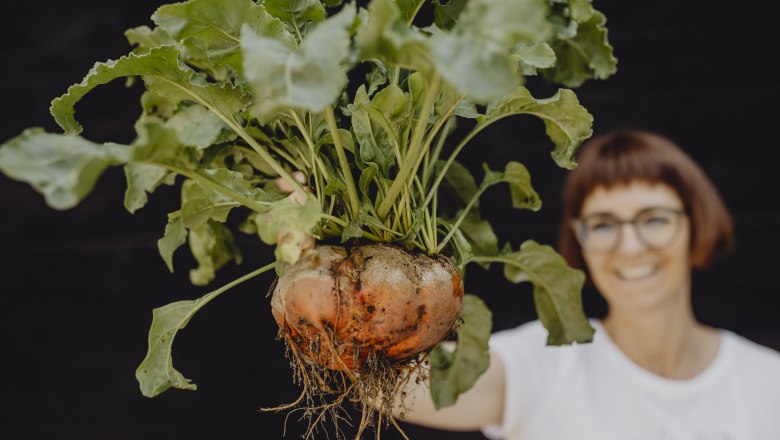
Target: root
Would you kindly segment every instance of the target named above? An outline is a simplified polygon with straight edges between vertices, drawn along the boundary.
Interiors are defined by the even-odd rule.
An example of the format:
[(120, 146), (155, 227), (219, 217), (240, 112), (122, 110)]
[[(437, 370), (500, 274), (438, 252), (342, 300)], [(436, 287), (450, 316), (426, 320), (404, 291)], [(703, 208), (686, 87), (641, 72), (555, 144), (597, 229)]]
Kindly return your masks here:
[[(294, 402), (274, 407), (261, 408), (261, 411), (288, 411), (285, 421), (284, 435), (286, 435), (287, 420), (294, 413), (300, 413), (300, 419), (308, 421), (308, 427), (303, 435), (303, 439), (312, 439), (323, 429), (328, 439), (332, 433), (336, 440), (347, 439), (344, 429), (345, 425), (355, 431), (354, 439), (360, 439), (367, 430), (374, 429), (376, 440), (380, 439), (382, 430), (391, 426), (398, 430), (404, 439), (408, 438), (391, 412), (401, 396), (401, 392), (409, 382), (412, 375), (421, 365), (421, 361), (416, 358), (400, 362), (393, 362), (376, 355), (369, 356), (358, 370), (347, 369), (333, 344), (329, 341), (316, 341), (311, 344), (325, 344), (335, 361), (341, 365), (342, 370), (332, 370), (310, 361), (298, 350), (288, 334), (280, 333), (286, 347), (295, 382), (303, 387), (301, 394)], [(361, 413), (356, 426), (352, 424), (345, 403), (348, 402)], [(326, 431), (325, 425), (330, 426)]]

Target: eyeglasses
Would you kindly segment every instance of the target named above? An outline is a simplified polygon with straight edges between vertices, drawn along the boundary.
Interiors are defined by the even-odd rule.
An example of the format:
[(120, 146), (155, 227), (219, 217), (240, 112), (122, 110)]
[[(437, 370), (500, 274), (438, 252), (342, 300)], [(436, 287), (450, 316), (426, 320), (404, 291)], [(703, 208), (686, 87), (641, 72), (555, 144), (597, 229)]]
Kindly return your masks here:
[(607, 253), (615, 250), (621, 241), (624, 223), (632, 225), (637, 237), (642, 244), (650, 249), (656, 249), (663, 248), (671, 244), (681, 229), (683, 210), (667, 207), (649, 207), (640, 211), (631, 219), (623, 220), (610, 213), (596, 213), (574, 220), (572, 225), (583, 249), (593, 253)]

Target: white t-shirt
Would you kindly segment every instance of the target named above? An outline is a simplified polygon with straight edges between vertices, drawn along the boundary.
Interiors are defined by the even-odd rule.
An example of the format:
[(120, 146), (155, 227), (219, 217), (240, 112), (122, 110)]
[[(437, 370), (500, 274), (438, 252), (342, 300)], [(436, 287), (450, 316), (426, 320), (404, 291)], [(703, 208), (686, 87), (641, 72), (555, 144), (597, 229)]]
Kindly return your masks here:
[(490, 438), (519, 440), (780, 440), (780, 354), (728, 331), (721, 331), (721, 345), (715, 360), (704, 372), (689, 380), (670, 380), (653, 374), (634, 363), (616, 347), (598, 321), (592, 321), (596, 331), (593, 343), (559, 347), (546, 346), (547, 332), (539, 321), (535, 321), (510, 330), (498, 332), (491, 337), (490, 348), (502, 358), (506, 371), (506, 388), (502, 426), (485, 427), (482, 432)]

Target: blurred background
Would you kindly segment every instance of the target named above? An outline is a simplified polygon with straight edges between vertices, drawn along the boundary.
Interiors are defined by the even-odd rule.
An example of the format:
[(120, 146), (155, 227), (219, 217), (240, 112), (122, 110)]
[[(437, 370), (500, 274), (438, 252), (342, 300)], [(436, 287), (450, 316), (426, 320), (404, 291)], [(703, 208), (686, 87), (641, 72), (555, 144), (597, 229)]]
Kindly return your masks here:
[[(274, 275), (268, 273), (230, 291), (201, 310), (178, 336), (174, 348), (174, 366), (199, 386), (196, 392), (173, 390), (151, 400), (140, 395), (133, 371), (144, 356), (152, 309), (177, 300), (193, 299), (270, 261), (273, 252), (252, 237), (238, 236), (245, 263), (224, 267), (211, 287), (193, 287), (187, 277), (195, 261), (183, 250), (175, 255), (176, 272), (170, 275), (155, 248), (166, 222), (165, 213), (177, 207), (178, 190), (165, 187), (155, 193), (146, 207), (132, 216), (123, 209), (124, 175), (119, 167), (109, 171), (82, 205), (65, 212), (52, 211), (30, 187), (0, 176), (0, 331), (3, 336), (3, 397), (9, 422), (0, 425), (0, 437), (11, 439), (75, 438), (84, 439), (275, 439), (283, 436), (285, 414), (261, 413), (257, 409), (295, 400), (297, 394), (266, 296)], [(617, 75), (606, 81), (589, 82), (575, 92), (594, 117), (596, 134), (620, 126), (660, 131), (680, 144), (710, 174), (735, 216), (737, 250), (706, 273), (695, 274), (693, 289), (696, 313), (707, 324), (728, 329), (780, 350), (776, 253), (780, 246), (780, 220), (776, 158), (780, 89), (776, 75), (777, 55), (774, 16), (756, 8), (720, 7), (708, 2), (594, 0), (594, 5), (607, 15), (609, 35), (619, 61)], [(94, 62), (117, 58), (130, 51), (122, 32), (127, 28), (150, 23), (149, 16), (163, 1), (64, 1), (6, 2), (0, 9), (4, 20), (0, 32), (2, 45), (0, 142), (33, 125), (60, 132), (48, 112), (49, 101), (83, 78)], [(504, 120), (478, 136), (461, 159), (480, 176), (482, 161), (497, 168), (509, 159), (526, 163), (545, 206), (538, 214), (510, 210), (508, 190), (491, 188), (482, 204), (483, 217), (491, 221), (500, 239), (517, 246), (528, 238), (554, 245), (560, 212), (560, 187), (566, 172), (554, 166), (541, 120), (514, 117)], [(132, 125), (139, 113), (140, 84), (128, 89), (118, 80), (89, 95), (77, 108), (87, 138), (96, 141), (132, 142)], [(471, 266), (466, 279), (467, 292), (480, 295), (493, 310), (495, 331), (535, 319), (530, 286), (506, 283), (499, 266), (487, 271)], [(481, 439), (480, 433), (447, 433), (404, 425), (412, 439)], [(595, 292), (585, 291), (586, 312), (598, 316), (604, 308)], [(287, 438), (298, 438), (306, 425), (293, 412), (287, 423)], [(534, 80), (528, 86), (538, 98), (553, 94), (555, 88)], [(402, 438), (390, 428), (381, 435), (386, 439)]]

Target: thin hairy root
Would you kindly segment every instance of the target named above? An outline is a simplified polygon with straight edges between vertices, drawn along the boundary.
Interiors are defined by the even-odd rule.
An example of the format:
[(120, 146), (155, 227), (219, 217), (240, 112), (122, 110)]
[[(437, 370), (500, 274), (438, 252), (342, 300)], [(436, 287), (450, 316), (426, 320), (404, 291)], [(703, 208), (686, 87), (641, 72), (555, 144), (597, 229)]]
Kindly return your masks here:
[[(260, 411), (266, 412), (275, 411), (281, 411), (294, 408), (300, 404), (308, 394), (309, 388), (309, 380), (307, 376), (303, 374), (303, 389), (299, 397), (293, 402), (275, 407), (265, 408), (260, 408)], [(288, 341), (288, 346), (292, 352), (299, 368), (303, 369), (305, 366), (303, 361), (298, 354), (294, 344), (289, 341), (289, 336), (285, 335), (285, 337)]]
[[(301, 396), (294, 402), (272, 408), (263, 408), (262, 411), (287, 411), (285, 422), (285, 435), (289, 416), (296, 413), (309, 422), (303, 438), (312, 439), (322, 430), (327, 438), (345, 440), (347, 436), (343, 429), (348, 426), (356, 440), (361, 438), (370, 429), (374, 429), (374, 439), (381, 439), (381, 430), (393, 425), (406, 440), (407, 437), (390, 412), (402, 396), (402, 391), (409, 382), (413, 373), (421, 367), (421, 360), (417, 358), (400, 361), (393, 361), (374, 355), (367, 357), (360, 369), (337, 368), (331, 369), (310, 360), (299, 351), (291, 336), (281, 331), (280, 336), (287, 346), (287, 353), (295, 380), (303, 386)], [(311, 344), (316, 344), (332, 356), (334, 365), (343, 362), (338, 354), (340, 350), (326, 338), (313, 338)], [(350, 422), (350, 415), (344, 406), (349, 401), (361, 413), (354, 425)]]

